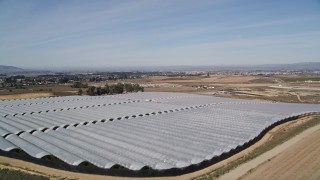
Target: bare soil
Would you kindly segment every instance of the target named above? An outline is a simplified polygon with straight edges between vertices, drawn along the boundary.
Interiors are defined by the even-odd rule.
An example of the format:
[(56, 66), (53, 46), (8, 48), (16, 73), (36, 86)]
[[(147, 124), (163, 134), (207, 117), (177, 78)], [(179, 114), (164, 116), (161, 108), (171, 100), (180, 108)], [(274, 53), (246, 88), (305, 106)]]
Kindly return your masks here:
[(269, 159), (264, 163), (260, 165), (241, 178), (242, 180), (249, 179), (266, 179), (270, 180), (275, 179), (320, 179), (320, 131), (319, 129), (308, 136), (302, 139), (285, 150), (278, 155), (273, 158)]
[[(273, 149), (250, 161), (246, 163), (241, 165), (235, 169), (224, 175), (219, 178), (219, 180), (238, 179), (298, 179), (320, 179), (320, 157), (318, 157), (320, 150), (320, 125), (318, 125), (308, 129), (300, 134), (278, 146)], [(288, 127), (283, 127), (281, 131), (286, 131)], [(299, 124), (293, 125), (295, 126)]]
[(42, 92), (40, 93), (25, 93), (21, 94), (7, 95), (2, 95), (0, 96), (0, 100), (6, 100), (21, 99), (36, 98), (46, 97), (53, 96), (53, 93)]
[[(179, 77), (151, 77), (146, 79), (142, 79), (139, 83), (148, 85), (145, 89), (145, 91), (154, 92), (181, 92), (202, 94), (233, 98), (248, 99), (257, 99), (281, 102), (300, 103), (320, 103), (320, 82), (306, 82), (302, 81), (298, 82), (288, 82), (283, 80), (284, 77), (279, 77), (275, 76), (269, 77), (263, 77), (248, 75), (210, 75), (210, 77), (201, 76)], [(291, 76), (287, 76), (289, 79)]]

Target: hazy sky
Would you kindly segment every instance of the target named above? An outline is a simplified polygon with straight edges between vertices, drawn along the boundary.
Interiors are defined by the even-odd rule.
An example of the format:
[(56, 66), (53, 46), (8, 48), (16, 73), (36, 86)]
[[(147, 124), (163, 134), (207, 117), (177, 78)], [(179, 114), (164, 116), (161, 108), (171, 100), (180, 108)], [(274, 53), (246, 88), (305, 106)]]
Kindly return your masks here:
[(0, 0), (0, 64), (17, 66), (27, 68), (91, 67), (118, 66), (196, 65), (258, 64), (309, 62), (320, 62), (320, 0), (314, 0), (126, 0), (83, 0)]

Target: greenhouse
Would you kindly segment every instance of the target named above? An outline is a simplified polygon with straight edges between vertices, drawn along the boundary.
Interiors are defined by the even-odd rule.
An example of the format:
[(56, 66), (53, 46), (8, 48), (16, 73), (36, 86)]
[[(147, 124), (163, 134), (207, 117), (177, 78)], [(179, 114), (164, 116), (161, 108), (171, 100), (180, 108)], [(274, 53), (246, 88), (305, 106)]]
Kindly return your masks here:
[(45, 157), (52, 156), (72, 166), (77, 166), (85, 163), (89, 163), (98, 168), (109, 169), (116, 167), (122, 167), (132, 171), (138, 171), (146, 168), (159, 171), (174, 169), (182, 169), (197, 165), (236, 151), (255, 141), (264, 132), (269, 128), (279, 123), (294, 119), (302, 115), (320, 112), (320, 105), (306, 104), (273, 103), (271, 102), (222, 98), (209, 96), (178, 93), (155, 93), (150, 92), (103, 96), (79, 96), (57, 97), (0, 101), (0, 148), (2, 152), (9, 152), (19, 150), (34, 158), (41, 159)]

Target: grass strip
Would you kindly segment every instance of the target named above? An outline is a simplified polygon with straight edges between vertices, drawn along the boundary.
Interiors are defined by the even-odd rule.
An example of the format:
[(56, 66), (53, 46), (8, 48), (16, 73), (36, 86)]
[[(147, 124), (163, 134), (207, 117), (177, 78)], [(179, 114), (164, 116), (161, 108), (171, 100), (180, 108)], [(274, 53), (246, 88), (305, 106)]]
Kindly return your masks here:
[(26, 173), (18, 170), (14, 170), (5, 168), (6, 169), (0, 169), (0, 176), (2, 180), (34, 180), (48, 180), (51, 178), (47, 177), (33, 174)]

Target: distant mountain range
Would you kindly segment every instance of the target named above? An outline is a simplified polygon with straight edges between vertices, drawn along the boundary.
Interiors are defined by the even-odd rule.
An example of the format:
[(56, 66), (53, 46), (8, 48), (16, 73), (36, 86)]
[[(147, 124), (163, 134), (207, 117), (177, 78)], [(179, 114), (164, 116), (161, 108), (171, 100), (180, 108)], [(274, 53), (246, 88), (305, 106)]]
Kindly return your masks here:
[[(84, 68), (78, 69), (80, 68), (73, 68), (63, 69), (62, 71), (66, 72), (77, 72), (84, 71), (88, 72), (119, 71), (305, 71), (320, 71), (320, 62), (304, 62), (306, 63), (283, 64), (276, 64), (254, 65), (221, 65), (213, 66), (215, 65), (201, 66), (202, 65), (196, 66), (155, 66), (133, 67), (106, 67), (86, 69)], [(12, 66), (8, 66), (0, 65), (0, 74), (24, 74), (36, 73), (45, 74), (50, 71), (34, 70), (24, 69)], [(62, 70), (57, 70), (56, 72), (60, 71)], [(51, 73), (54, 72), (52, 69)]]
[(0, 65), (0, 74), (6, 74), (11, 73), (18, 72), (27, 71), (25, 70), (24, 69), (13, 66), (10, 66)]

